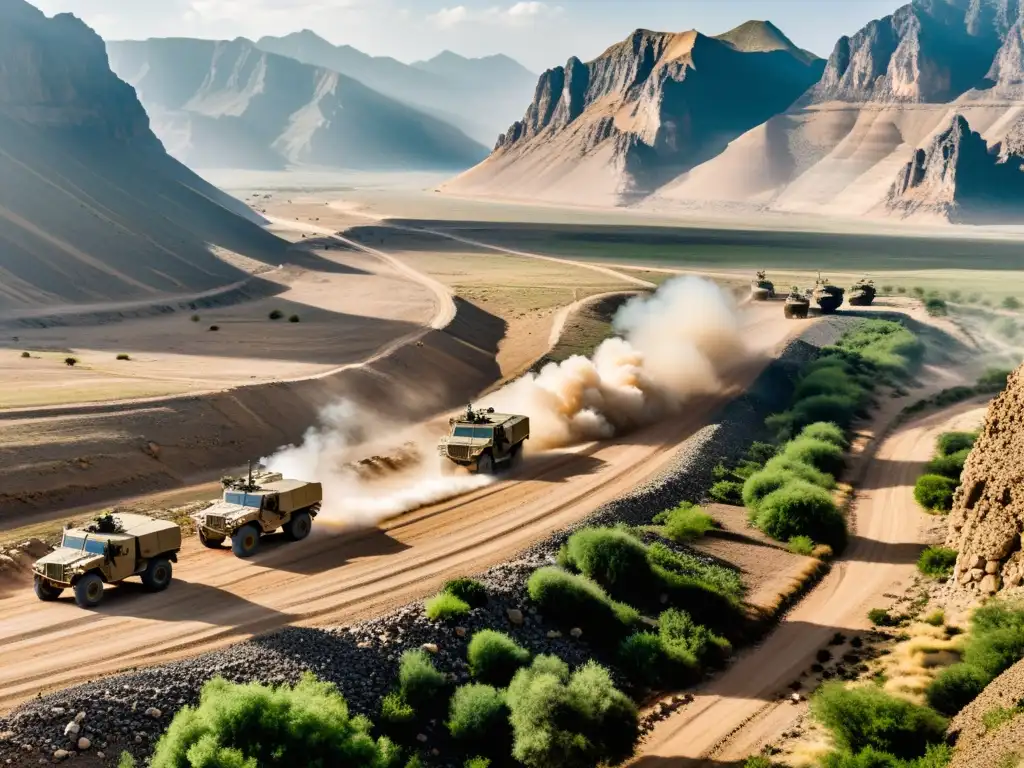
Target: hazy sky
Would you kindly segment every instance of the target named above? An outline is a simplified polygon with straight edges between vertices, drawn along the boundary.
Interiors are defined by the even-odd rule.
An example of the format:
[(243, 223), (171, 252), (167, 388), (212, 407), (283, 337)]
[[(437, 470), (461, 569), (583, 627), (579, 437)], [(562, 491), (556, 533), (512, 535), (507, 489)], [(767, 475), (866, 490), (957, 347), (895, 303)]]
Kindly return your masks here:
[(225, 38), (281, 35), (307, 27), (336, 44), (347, 43), (374, 55), (388, 55), (407, 62), (429, 57), (446, 48), (470, 57), (505, 52), (537, 71), (563, 63), (571, 54), (590, 59), (638, 27), (669, 31), (695, 29), (715, 35), (751, 18), (771, 20), (800, 46), (827, 57), (839, 35), (852, 34), (869, 20), (889, 14), (905, 0), (271, 0), (31, 0), (48, 14), (69, 11), (81, 17), (107, 39), (135, 39), (166, 36)]

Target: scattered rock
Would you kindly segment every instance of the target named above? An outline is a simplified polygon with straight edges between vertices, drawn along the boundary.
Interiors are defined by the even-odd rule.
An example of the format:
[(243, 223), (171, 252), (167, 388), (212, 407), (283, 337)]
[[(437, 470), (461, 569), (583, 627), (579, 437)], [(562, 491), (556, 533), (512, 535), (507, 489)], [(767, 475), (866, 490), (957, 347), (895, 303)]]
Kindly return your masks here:
[(145, 714), (148, 717), (155, 719), (162, 717), (162, 711), (155, 707), (150, 707), (146, 709)]
[(583, 630), (578, 627), (574, 627), (569, 632), (570, 636), (578, 640), (583, 634)]
[(434, 655), (439, 654), (439, 648), (437, 644), (433, 643), (425, 643), (420, 646), (422, 650)]
[(64, 760), (70, 756), (70, 754), (67, 750), (61, 749), (56, 749), (53, 754), (53, 758), (58, 761)]
[(78, 739), (77, 745), (79, 750), (82, 751), (88, 750), (92, 745), (91, 740), (85, 737), (82, 737)]
[(513, 624), (518, 626), (523, 624), (525, 619), (521, 610), (516, 608), (509, 608), (506, 613), (510, 622)]

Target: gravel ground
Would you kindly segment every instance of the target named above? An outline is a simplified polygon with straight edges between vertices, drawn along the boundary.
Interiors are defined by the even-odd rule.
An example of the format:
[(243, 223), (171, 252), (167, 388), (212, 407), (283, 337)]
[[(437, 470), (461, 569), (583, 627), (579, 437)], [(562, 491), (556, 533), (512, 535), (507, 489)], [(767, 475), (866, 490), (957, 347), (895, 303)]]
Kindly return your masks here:
[[(434, 625), (425, 618), (421, 602), (376, 619), (342, 629), (289, 628), (213, 653), (86, 684), (39, 698), (0, 721), (0, 765), (33, 765), (61, 762), (81, 752), (113, 762), (123, 748), (144, 759), (178, 708), (196, 703), (203, 683), (217, 674), (233, 681), (294, 682), (307, 670), (338, 686), (354, 712), (376, 717), (381, 698), (392, 688), (402, 651), (426, 646), (438, 665), (455, 683), (469, 680), (465, 652), (469, 637), (483, 627), (507, 631), (533, 653), (553, 653), (575, 666), (593, 657), (615, 669), (609, 658), (589, 645), (585, 636), (574, 636), (537, 613), (526, 595), (525, 581), (536, 567), (553, 562), (560, 545), (579, 527), (619, 522), (648, 523), (653, 515), (684, 500), (701, 500), (711, 484), (712, 469), (719, 461), (739, 458), (751, 441), (764, 437), (764, 416), (786, 407), (796, 371), (822, 347), (835, 342), (852, 320), (834, 315), (813, 326), (766, 369), (749, 390), (723, 409), (718, 420), (686, 441), (662, 474), (614, 502), (597, 509), (589, 518), (524, 551), (516, 560), (493, 567), (479, 577), (489, 589), (489, 603), (454, 625)], [(443, 721), (447, 712), (440, 711), (425, 730), (424, 755), (437, 765), (462, 765), (462, 759), (447, 745)], [(640, 698), (645, 691), (629, 690)]]

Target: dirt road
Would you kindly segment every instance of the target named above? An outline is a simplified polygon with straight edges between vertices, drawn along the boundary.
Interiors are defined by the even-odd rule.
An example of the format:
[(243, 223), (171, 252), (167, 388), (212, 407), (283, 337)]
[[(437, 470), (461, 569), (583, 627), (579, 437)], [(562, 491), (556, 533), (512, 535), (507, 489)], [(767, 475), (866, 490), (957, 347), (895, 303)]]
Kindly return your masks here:
[(985, 412), (977, 403), (965, 403), (901, 427), (884, 441), (867, 467), (854, 511), (855, 517), (849, 549), (819, 586), (805, 598), (761, 645), (745, 654), (730, 669), (697, 692), (694, 701), (655, 728), (634, 766), (678, 766), (711, 768), (755, 754), (766, 741), (786, 729), (799, 710), (778, 697), (815, 661), (815, 654), (836, 633), (868, 629), (867, 610), (887, 603), (883, 593), (898, 592), (913, 577), (923, 529), (929, 518), (917, 507), (912, 494), (913, 483), (933, 453), (939, 432), (976, 427)]
[(366, 532), (320, 530), (304, 543), (277, 546), (273, 541), (252, 561), (239, 561), (227, 550), (210, 552), (189, 541), (179, 556), (175, 582), (167, 592), (148, 596), (134, 583), (111, 587), (101, 608), (83, 612), (67, 596), (58, 603), (40, 603), (26, 586), (0, 596), (0, 709), (6, 710), (39, 692), (95, 678), (130, 667), (151, 664), (212, 649), (286, 624), (335, 625), (372, 615), (431, 593), (446, 578), (483, 569), (593, 511), (659, 471), (678, 444), (706, 424), (717, 408), (746, 387), (787, 339), (808, 325), (783, 320), (777, 306), (754, 307), (746, 316), (751, 347), (765, 353), (738, 371), (726, 392), (694, 400), (683, 417), (614, 441), (586, 446), (572, 452), (542, 454), (526, 461), (516, 478), (497, 482), (451, 501), (426, 507)]

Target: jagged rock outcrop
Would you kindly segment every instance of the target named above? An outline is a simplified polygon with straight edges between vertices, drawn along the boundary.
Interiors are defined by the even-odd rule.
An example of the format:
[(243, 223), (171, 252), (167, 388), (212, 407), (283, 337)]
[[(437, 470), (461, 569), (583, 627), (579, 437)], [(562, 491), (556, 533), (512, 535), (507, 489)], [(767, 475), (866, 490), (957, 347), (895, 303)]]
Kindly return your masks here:
[(647, 194), (665, 182), (721, 152), (731, 140), (783, 110), (818, 78), (824, 63), (796, 47), (773, 26), (759, 21), (715, 39), (693, 31), (676, 34), (640, 30), (587, 64), (576, 58), (541, 75), (527, 113), (498, 138), (492, 157), (444, 187), (452, 192), (601, 204), (628, 201)]
[(503, 54), (469, 59), (446, 50), (429, 60), (406, 64), (389, 57), (370, 56), (348, 45), (334, 45), (309, 29), (280, 37), (263, 37), (255, 43), (259, 48), (314, 66), (335, 71), (354, 79), (380, 93), (414, 107), (455, 126), (477, 141), (489, 146), (499, 132), (520, 113), (536, 81), (536, 75)]
[(967, 460), (949, 519), (947, 545), (959, 552), (953, 578), (961, 587), (991, 593), (1005, 587), (1017, 587), (1024, 584), (1024, 553), (1020, 536), (1024, 530), (1024, 365), (1009, 377), (1007, 387), (989, 406), (984, 427)]
[(979, 133), (972, 131), (966, 119), (960, 115), (954, 115), (947, 129), (937, 134), (928, 147), (916, 151), (912, 159), (900, 172), (887, 197), (886, 204), (890, 210), (908, 214), (926, 212), (936, 214), (954, 222), (961, 221), (976, 223), (1010, 221), (1024, 213), (1024, 157), (1011, 154), (999, 155), (998, 148), (990, 149)]
[(0, 5), (0, 248), (0, 319), (54, 304), (134, 300), (208, 290), (242, 280), (248, 276), (213, 255), (210, 243), (278, 264), (283, 244), (258, 226), (259, 218), (245, 205), (208, 184), (166, 154), (132, 88), (110, 72), (103, 40), (80, 20), (66, 13), (50, 18), (22, 0), (4, 0)]
[(294, 163), (374, 170), (458, 169), (468, 167), (483, 157), (487, 151), (456, 128), (383, 95), (336, 71), (315, 67), (259, 49), (249, 40), (217, 41), (177, 38), (109, 43), (108, 48), (113, 69), (136, 87), (141, 101), (154, 117), (154, 128), (175, 157), (193, 167), (282, 168)]

